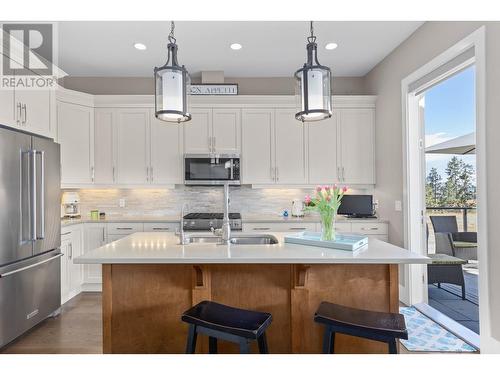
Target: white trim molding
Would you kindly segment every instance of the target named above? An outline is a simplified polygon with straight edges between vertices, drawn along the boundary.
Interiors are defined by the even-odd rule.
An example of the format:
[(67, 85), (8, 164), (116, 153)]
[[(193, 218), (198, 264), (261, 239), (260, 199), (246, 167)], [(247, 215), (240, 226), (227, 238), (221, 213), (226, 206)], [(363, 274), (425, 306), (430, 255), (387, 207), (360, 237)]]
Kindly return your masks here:
[[(488, 282), (489, 278), (488, 273), (488, 238), (487, 213), (488, 209), (487, 198), (486, 139), (485, 103), (486, 99), (485, 39), (486, 29), (482, 26), (466, 37), (402, 80), (401, 85), (402, 105), (403, 141), (403, 158), (404, 174), (403, 185), (404, 207), (404, 246), (411, 251), (424, 252), (426, 248), (412, 249), (411, 228), (415, 225), (418, 218), (418, 212), (414, 212), (414, 206), (411, 201), (417, 198), (409, 195), (414, 171), (409, 169), (413, 157), (410, 153), (410, 145), (414, 140), (409, 137), (414, 133), (409, 128), (409, 122), (411, 114), (409, 85), (455, 58), (469, 49), (474, 48), (474, 61), (476, 72), (476, 155), (477, 174), (478, 240), (479, 278), (481, 343), (481, 348), (484, 353), (486, 340), (491, 341), (490, 318), (491, 314), (489, 302), (490, 290)], [(415, 304), (423, 301), (418, 300), (420, 296), (425, 295), (419, 288), (427, 288), (427, 283), (411, 282), (417, 280), (425, 280), (425, 268), (415, 268), (410, 266), (405, 273), (406, 293), (399, 296), (405, 304)]]

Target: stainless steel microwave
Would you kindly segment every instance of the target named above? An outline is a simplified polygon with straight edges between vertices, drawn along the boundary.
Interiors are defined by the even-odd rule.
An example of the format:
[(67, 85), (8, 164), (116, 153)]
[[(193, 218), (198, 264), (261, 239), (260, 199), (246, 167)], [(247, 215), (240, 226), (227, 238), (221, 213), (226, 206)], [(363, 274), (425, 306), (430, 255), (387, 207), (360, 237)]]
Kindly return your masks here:
[(186, 185), (222, 185), (227, 182), (233, 185), (240, 185), (240, 179), (241, 171), (239, 154), (184, 154), (184, 180)]

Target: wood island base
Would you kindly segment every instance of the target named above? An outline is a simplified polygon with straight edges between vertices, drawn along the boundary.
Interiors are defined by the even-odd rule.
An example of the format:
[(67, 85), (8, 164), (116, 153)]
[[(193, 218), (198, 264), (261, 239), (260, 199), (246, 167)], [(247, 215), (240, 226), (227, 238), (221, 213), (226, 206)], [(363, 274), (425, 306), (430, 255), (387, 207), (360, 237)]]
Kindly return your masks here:
[[(184, 353), (186, 344), (188, 324), (181, 322), (181, 313), (202, 300), (210, 300), (240, 308), (256, 310), (272, 313), (273, 320), (267, 331), (267, 336), (270, 353), (321, 353), (323, 327), (313, 322), (313, 316), (322, 300), (357, 308), (385, 312), (398, 312), (398, 264), (180, 264), (103, 264), (103, 353)], [(338, 334), (335, 343), (335, 353), (387, 353), (387, 344)], [(239, 348), (235, 344), (219, 342), (219, 353), (237, 353)], [(208, 353), (208, 338), (199, 336), (197, 352)], [(257, 353), (257, 344), (252, 351)]]

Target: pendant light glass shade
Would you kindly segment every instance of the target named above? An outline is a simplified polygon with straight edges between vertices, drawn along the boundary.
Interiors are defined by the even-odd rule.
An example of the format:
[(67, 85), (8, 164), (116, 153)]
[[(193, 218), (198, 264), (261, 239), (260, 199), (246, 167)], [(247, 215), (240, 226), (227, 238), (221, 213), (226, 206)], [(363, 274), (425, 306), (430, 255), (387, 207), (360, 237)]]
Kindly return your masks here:
[(307, 50), (307, 61), (302, 68), (295, 72), (296, 84), (296, 94), (298, 111), (295, 116), (297, 120), (304, 122), (318, 121), (328, 118), (332, 116), (331, 90), (331, 69), (318, 63), (317, 54), (317, 45), (315, 42), (316, 38), (312, 32), (312, 22), (311, 24), (311, 35), (308, 39)]
[(191, 115), (188, 111), (190, 83), (190, 78), (188, 73), (184, 66), (179, 66), (177, 59), (177, 45), (173, 36), (173, 24), (171, 34), (169, 37), (170, 42), (168, 45), (168, 59), (165, 65), (161, 67), (155, 67), (154, 71), (155, 87), (155, 116), (160, 120), (179, 123), (191, 120)]

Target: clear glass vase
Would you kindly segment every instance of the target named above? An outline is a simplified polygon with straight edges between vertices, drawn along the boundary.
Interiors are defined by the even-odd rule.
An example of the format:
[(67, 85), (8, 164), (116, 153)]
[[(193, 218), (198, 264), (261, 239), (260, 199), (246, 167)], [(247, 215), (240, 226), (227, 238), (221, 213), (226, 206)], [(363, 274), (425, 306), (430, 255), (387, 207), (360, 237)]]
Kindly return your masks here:
[(327, 212), (321, 212), (321, 240), (326, 241), (334, 241), (336, 236), (334, 225), (335, 223), (335, 218), (336, 212), (332, 210), (328, 210)]

